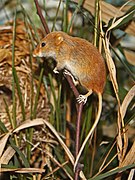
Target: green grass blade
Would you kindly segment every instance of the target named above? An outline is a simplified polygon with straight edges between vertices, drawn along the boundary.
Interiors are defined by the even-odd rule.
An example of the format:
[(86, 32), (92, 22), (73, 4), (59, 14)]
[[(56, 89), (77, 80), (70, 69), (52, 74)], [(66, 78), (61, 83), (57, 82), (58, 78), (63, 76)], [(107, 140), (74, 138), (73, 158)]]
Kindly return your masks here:
[(66, 135), (66, 119), (67, 121), (66, 117), (67, 105), (67, 94), (65, 90), (64, 93), (63, 104), (64, 108), (63, 106), (63, 110), (62, 117), (63, 121), (62, 125), (63, 123), (63, 128), (61, 132), (63, 135)]
[(30, 167), (29, 163), (26, 157), (25, 156), (20, 150), (14, 143), (11, 139), (10, 142), (10, 143), (12, 147), (17, 153), (22, 160), (22, 162), (23, 162), (25, 167), (27, 168)]
[(8, 118), (8, 119), (10, 123), (11, 125), (12, 123), (12, 121), (11, 116), (9, 110), (8, 105), (4, 97), (3, 100), (5, 104), (5, 108)]
[(59, 115), (57, 110), (58, 108), (58, 103), (57, 105), (58, 102), (57, 101), (55, 89), (54, 84), (53, 86), (52, 76), (53, 75), (49, 74), (49, 78), (51, 91), (53, 96), (55, 109), (56, 117), (56, 130), (59, 131), (59, 126), (60, 128), (59, 123)]
[(69, 0), (66, 0), (65, 5), (64, 3), (63, 14), (63, 31), (66, 32), (67, 31), (68, 21), (68, 12)]
[(61, 97), (61, 84), (59, 84), (58, 91), (58, 97), (55, 96), (57, 96), (54, 85), (53, 84), (52, 77), (50, 73), (49, 75), (50, 85), (52, 94), (54, 99), (54, 103), (56, 116), (56, 130), (59, 131), (60, 131), (61, 113), (60, 103)]
[(58, 122), (59, 126), (60, 132), (62, 132), (63, 128), (61, 121), (61, 94), (62, 84), (59, 84), (58, 94), (57, 107), (58, 118), (59, 124)]
[(30, 24), (31, 25), (35, 35), (37, 41), (39, 42), (39, 36), (38, 36), (36, 28), (30, 17), (25, 9), (22, 4), (20, 0), (20, 6), (23, 13), (27, 18), (29, 20)]
[(99, 16), (99, 0), (96, 0), (95, 3), (95, 19), (94, 32), (94, 46), (98, 47), (97, 46), (97, 39), (98, 41), (97, 37), (98, 39), (98, 34), (97, 29), (100, 29), (98, 28)]
[(49, 76), (50, 85), (52, 94), (54, 99), (55, 104), (57, 100), (56, 97), (55, 90), (52, 79), (52, 75), (51, 74), (47, 75)]
[(135, 167), (135, 164), (130, 164), (130, 165), (122, 167), (123, 168), (117, 168), (106, 173), (101, 174), (101, 175), (96, 176), (98, 177), (93, 178), (89, 178), (89, 180), (102, 180), (109, 177), (110, 176), (115, 174), (118, 173), (125, 171), (129, 169), (131, 169)]
[(36, 114), (37, 110), (38, 101), (40, 90), (40, 88), (42, 80), (44, 69), (45, 68), (42, 68), (40, 74), (39, 78), (39, 82), (36, 95), (34, 105), (32, 118), (36, 118)]
[(0, 126), (1, 132), (5, 132), (4, 133), (8, 132), (8, 131), (3, 122), (0, 120)]
[(17, 69), (13, 68), (13, 75), (14, 81), (16, 85), (17, 90), (20, 103), (22, 112), (22, 116), (24, 122), (25, 119), (25, 109), (23, 100), (21, 91), (19, 82), (16, 70)]
[(13, 76), (12, 85), (12, 93), (13, 103), (13, 107), (12, 112), (13, 110), (12, 126), (14, 129), (16, 126), (16, 104), (15, 89), (15, 83), (14, 76), (13, 72), (14, 72), (15, 65), (14, 60), (15, 62), (15, 45), (16, 31), (16, 25), (17, 13), (17, 9), (16, 9), (14, 17), (13, 30), (13, 37), (12, 42), (13, 40), (12, 49), (12, 78)]
[(81, 131), (80, 142), (82, 142), (84, 137), (84, 133), (86, 138), (87, 134), (89, 131), (91, 125), (92, 111), (92, 105), (89, 105), (91, 106), (87, 109), (85, 117), (83, 123)]
[(62, 2), (62, 0), (60, 0), (58, 5), (55, 17), (53, 23), (52, 30), (50, 31), (54, 31), (57, 18), (60, 7), (60, 6)]
[(44, 75), (43, 77), (43, 81), (47, 95), (47, 97), (50, 107), (50, 112), (51, 110), (50, 115), (50, 123), (53, 124), (54, 124), (54, 107), (52, 105), (50, 100), (51, 94), (50, 87), (49, 89), (47, 79)]
[(48, 86), (47, 79), (44, 75), (43, 77), (43, 82), (46, 90), (47, 96), (49, 102), (50, 104), (50, 92)]

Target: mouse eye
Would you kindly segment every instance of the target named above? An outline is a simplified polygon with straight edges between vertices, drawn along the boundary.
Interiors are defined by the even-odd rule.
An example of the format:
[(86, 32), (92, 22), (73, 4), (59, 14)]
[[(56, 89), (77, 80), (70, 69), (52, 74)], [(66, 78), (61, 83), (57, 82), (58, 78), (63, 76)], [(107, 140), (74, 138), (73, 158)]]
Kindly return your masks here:
[(40, 44), (42, 45), (41, 46), (43, 47), (47, 44), (44, 42)]

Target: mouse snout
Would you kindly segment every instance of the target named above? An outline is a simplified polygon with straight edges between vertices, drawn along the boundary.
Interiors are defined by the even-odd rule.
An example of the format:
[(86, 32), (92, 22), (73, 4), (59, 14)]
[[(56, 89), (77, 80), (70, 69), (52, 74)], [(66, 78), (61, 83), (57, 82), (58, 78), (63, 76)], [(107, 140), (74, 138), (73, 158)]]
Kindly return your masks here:
[(33, 53), (33, 57), (42, 57), (42, 53), (40, 52), (38, 47), (34, 49)]

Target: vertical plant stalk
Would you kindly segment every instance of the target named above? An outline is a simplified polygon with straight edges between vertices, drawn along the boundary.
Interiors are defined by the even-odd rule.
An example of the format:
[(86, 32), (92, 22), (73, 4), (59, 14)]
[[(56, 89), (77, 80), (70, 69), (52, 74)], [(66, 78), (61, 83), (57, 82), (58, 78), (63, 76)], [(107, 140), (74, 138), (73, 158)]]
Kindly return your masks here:
[[(81, 104), (78, 104), (77, 110), (77, 114), (76, 127), (76, 134), (75, 149), (75, 159), (77, 156), (79, 151), (80, 145), (80, 128), (82, 113), (83, 107), (83, 103), (79, 103)], [(65, 74), (64, 74), (66, 79), (67, 79), (68, 82), (76, 98), (79, 96), (79, 93), (74, 84), (71, 77), (69, 75)], [(77, 180), (78, 180), (80, 171), (81, 171), (81, 167), (79, 163), (79, 161), (76, 166), (74, 179)]]
[(39, 16), (43, 26), (47, 34), (51, 32), (50, 31), (44, 17), (41, 11), (41, 8), (39, 6), (38, 0), (34, 0), (36, 6), (37, 12), (37, 13)]
[[(81, 103), (80, 105), (79, 103), (77, 114), (78, 112), (77, 116), (76, 127), (76, 137), (75, 148), (76, 146), (75, 151), (75, 156), (76, 158), (79, 152), (80, 146), (80, 128), (82, 113), (83, 107), (83, 103)], [(79, 167), (79, 163), (78, 162), (77, 168), (75, 170), (75, 180), (78, 180), (79, 176), (79, 173), (81, 169), (81, 167)]]
[[(58, 94), (56, 93), (54, 85), (52, 79), (52, 75), (51, 74), (47, 75), (49, 76), (50, 86), (52, 94), (54, 101), (55, 110), (56, 114), (56, 130), (59, 131), (60, 131), (60, 120), (61, 122), (60, 114), (61, 110), (60, 112), (60, 104), (61, 90), (61, 84), (58, 89)], [(58, 99), (57, 97), (58, 95)]]
[(12, 123), (12, 127), (15, 128), (16, 126), (16, 104), (15, 89), (15, 81), (14, 76), (15, 64), (14, 60), (15, 62), (15, 44), (16, 30), (16, 19), (17, 15), (16, 14), (16, 9), (15, 11), (14, 19), (13, 28), (13, 32), (12, 47), (12, 78), (13, 76), (12, 83), (12, 93), (13, 103), (13, 107), (12, 112), (13, 110)]
[[(13, 76), (12, 83), (12, 92), (13, 104), (12, 115), (13, 113), (11, 120), (12, 127), (15, 128), (16, 126), (16, 104), (15, 89), (15, 81), (14, 77), (15, 65), (15, 61), (14, 63), (15, 59), (15, 46), (16, 30), (16, 24), (17, 12), (17, 8), (15, 11), (13, 26), (13, 31), (12, 46), (12, 78)], [(15, 142), (17, 146), (19, 145), (16, 134), (14, 136)]]
[(97, 41), (98, 35), (97, 37), (98, 33), (98, 30), (97, 32), (98, 28), (99, 16), (99, 0), (96, 0), (95, 3), (95, 19), (94, 32), (94, 46), (97, 46)]
[(31, 39), (31, 41), (33, 45), (34, 48), (34, 42), (33, 37), (30, 26), (28, 25), (30, 24), (32, 28), (32, 31), (34, 31), (35, 37), (34, 37), (37, 41), (38, 43), (39, 41), (39, 36), (37, 32), (37, 30), (35, 26), (30, 17), (23, 6), (21, 2), (18, 2), (21, 8), (22, 12), (24, 16), (26, 29), (26, 33), (27, 31)]
[(37, 108), (38, 102), (40, 90), (42, 80), (44, 69), (42, 68), (40, 73), (39, 80), (39, 84), (38, 85), (36, 94), (35, 99), (33, 110), (32, 119), (35, 119), (36, 117), (37, 110), (36, 112)]
[(79, 151), (80, 145), (79, 141), (80, 143), (80, 128), (81, 120), (83, 105), (83, 103), (81, 103), (78, 107), (78, 111), (77, 114), (78, 112), (77, 116), (76, 129), (76, 141), (75, 148), (76, 146), (75, 153), (75, 157), (77, 157)]
[(60, 0), (58, 6), (55, 17), (53, 24), (52, 30), (50, 31), (54, 31), (57, 18), (60, 7), (62, 0)]
[(16, 86), (19, 99), (22, 112), (22, 118), (24, 122), (25, 120), (25, 108), (24, 104), (21, 90), (18, 77), (17, 74), (16, 70), (14, 67), (13, 74), (14, 81), (16, 85)]
[(68, 21), (68, 12), (69, 0), (68, 0), (64, 3), (63, 12), (63, 31), (66, 32), (67, 31)]

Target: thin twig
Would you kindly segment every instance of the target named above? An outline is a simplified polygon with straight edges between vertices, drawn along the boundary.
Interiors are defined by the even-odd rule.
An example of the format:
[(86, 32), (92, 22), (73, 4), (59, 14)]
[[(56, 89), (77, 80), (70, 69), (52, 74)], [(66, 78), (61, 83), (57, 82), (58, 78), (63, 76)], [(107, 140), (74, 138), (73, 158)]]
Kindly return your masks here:
[[(79, 151), (80, 145), (80, 128), (82, 113), (83, 107), (83, 103), (79, 103), (81, 104), (78, 104), (77, 114), (76, 127), (76, 135), (75, 150), (75, 159), (77, 156)], [(71, 76), (70, 76), (66, 74), (64, 74), (66, 79), (67, 79), (68, 82), (76, 98), (79, 96), (79, 93), (74, 84), (72, 80)], [(78, 161), (78, 163), (75, 170), (75, 178), (73, 179), (78, 180), (79, 178), (79, 174), (81, 170), (81, 165), (79, 163)]]
[(82, 113), (83, 105), (83, 103), (81, 103), (80, 105), (79, 103), (78, 110), (77, 114), (78, 112), (77, 117), (76, 130), (76, 147), (75, 156), (77, 157), (79, 150), (80, 146), (79, 148), (79, 143), (77, 142), (80, 142), (80, 126)]
[(43, 26), (47, 34), (51, 32), (50, 31), (47, 24), (45, 19), (41, 11), (41, 9), (39, 5), (38, 0), (34, 0), (35, 2), (36, 7), (37, 11), (37, 13), (39, 16)]

